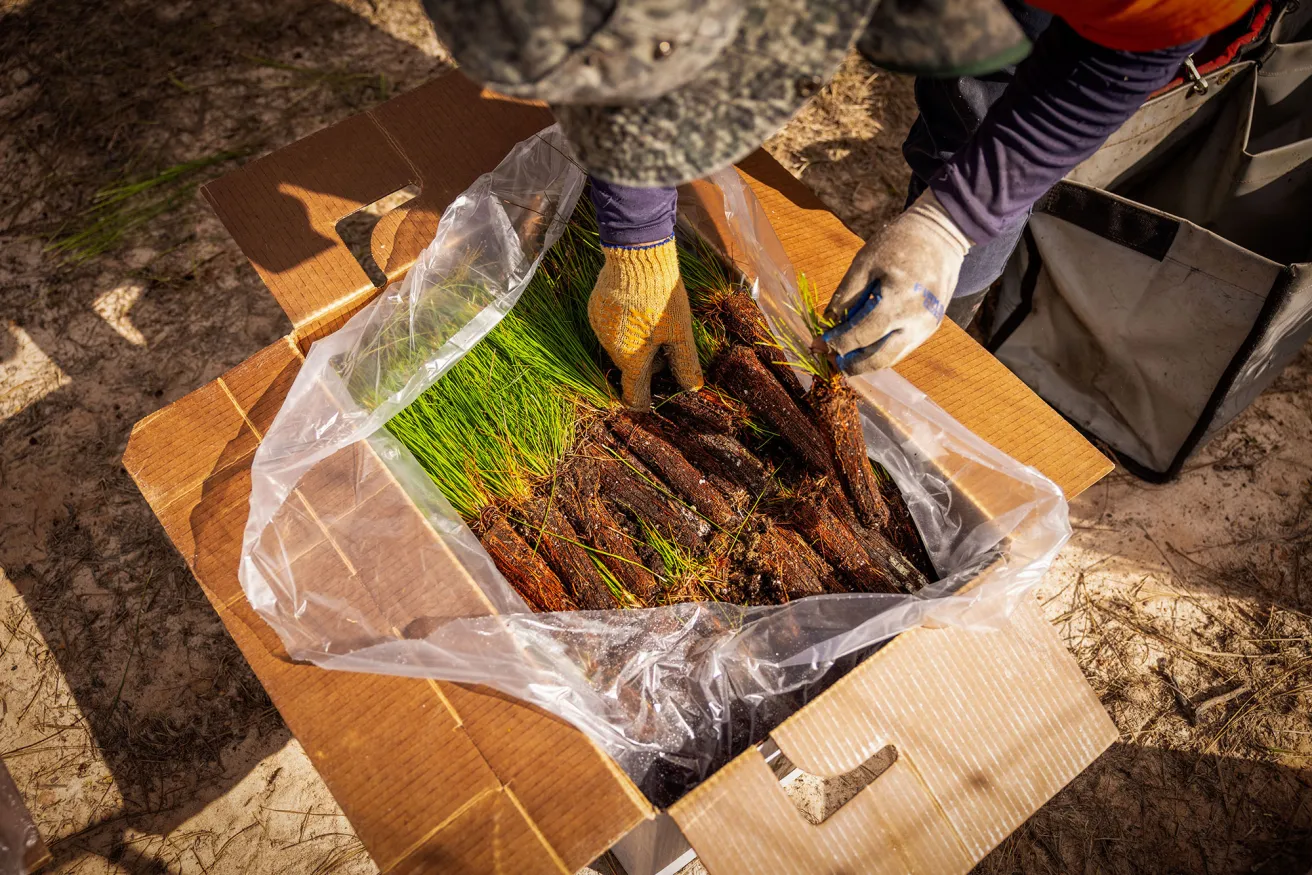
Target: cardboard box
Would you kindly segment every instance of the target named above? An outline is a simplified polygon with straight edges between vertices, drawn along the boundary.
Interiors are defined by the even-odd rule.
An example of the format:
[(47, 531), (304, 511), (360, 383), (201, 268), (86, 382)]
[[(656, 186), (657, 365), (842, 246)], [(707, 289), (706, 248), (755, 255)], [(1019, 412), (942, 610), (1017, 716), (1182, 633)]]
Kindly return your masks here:
[[(537, 709), (480, 687), (323, 670), (290, 662), (276, 634), (247, 605), (236, 576), (254, 451), (297, 373), (309, 344), (340, 326), (377, 292), (335, 230), (338, 220), (410, 184), (421, 190), (411, 202), (385, 216), (373, 232), (373, 257), (389, 279), (401, 276), (432, 237), (444, 206), (517, 143), (551, 122), (546, 110), (484, 93), (453, 73), (264, 157), (204, 187), (207, 198), (293, 322), (293, 332), (216, 380), (137, 423), (123, 462), (383, 872), (572, 873), (657, 812), (620, 770), (576, 729)], [(889, 744), (898, 752), (892, 766), (823, 823), (814, 826), (799, 815), (756, 748), (738, 756), (669, 811), (715, 875), (754, 872), (965, 872), (1113, 742), (1116, 732), (1072, 659), (1033, 605), (1025, 605), (1004, 632), (920, 628), (901, 635), (770, 734), (789, 760), (812, 775), (846, 775)], [(965, 425), (1008, 454), (1041, 470), (1072, 497), (1110, 471), (1110, 463), (964, 333), (948, 323), (898, 370)], [(759, 151), (740, 165), (795, 265), (823, 288), (834, 288), (860, 241), (769, 156)], [(357, 483), (372, 460), (344, 452), (317, 467), (298, 491), (301, 504), (280, 518), (300, 561), (337, 586), (359, 585), (361, 567), (406, 559), (371, 555), (367, 544), (341, 545), (322, 537), (321, 514), (332, 511), (334, 488)], [(425, 538), (424, 521), (394, 481), (381, 474), (354, 498)], [(447, 555), (453, 583), (442, 588), (444, 610), (458, 613), (459, 565)], [(373, 604), (384, 618), (407, 614), (380, 594)], [(432, 597), (424, 588), (402, 599)]]

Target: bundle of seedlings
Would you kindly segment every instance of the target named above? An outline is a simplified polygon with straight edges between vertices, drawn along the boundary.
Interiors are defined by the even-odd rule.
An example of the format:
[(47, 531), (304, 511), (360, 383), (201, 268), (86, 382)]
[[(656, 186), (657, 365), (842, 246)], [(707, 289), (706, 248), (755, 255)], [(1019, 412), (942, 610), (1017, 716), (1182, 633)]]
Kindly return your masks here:
[[(792, 350), (798, 365), (812, 377), (812, 383), (805, 399), (830, 447), (839, 479), (850, 500), (855, 519), (848, 515), (845, 521), (875, 537), (886, 535), (898, 553), (924, 575), (933, 578), (934, 571), (906, 504), (886, 469), (868, 458), (856, 394), (821, 342), (812, 347)], [(819, 299), (814, 285), (803, 276), (798, 278), (801, 318), (811, 336), (818, 338), (835, 325), (824, 313), (824, 302)], [(835, 509), (841, 514), (843, 509), (840, 503)]]
[[(696, 392), (680, 392), (658, 377), (653, 411), (639, 414), (620, 405), (605, 356), (588, 325), (586, 303), (603, 261), (594, 215), (583, 197), (567, 230), (545, 257), (516, 306), (419, 398), (390, 420), (387, 428), (407, 446), (478, 537), (504, 576), (536, 611), (601, 610), (711, 600), (752, 606), (835, 592), (913, 593), (934, 576), (911, 518), (891, 479), (867, 458), (854, 394), (825, 358), (807, 350), (801, 358), (813, 381), (806, 392), (745, 286), (701, 238), (679, 239), (680, 268), (694, 308), (694, 333), (708, 385)], [(371, 374), (369, 388), (381, 393), (395, 389), (384, 374)], [(457, 290), (459, 301), (480, 301), (477, 288)], [(815, 301), (803, 301), (814, 320)]]

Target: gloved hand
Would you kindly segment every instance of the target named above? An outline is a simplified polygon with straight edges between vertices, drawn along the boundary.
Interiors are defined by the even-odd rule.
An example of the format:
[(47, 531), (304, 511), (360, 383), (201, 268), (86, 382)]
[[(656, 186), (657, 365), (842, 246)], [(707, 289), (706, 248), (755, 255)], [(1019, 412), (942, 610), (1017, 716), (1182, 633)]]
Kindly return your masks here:
[(822, 335), (841, 369), (855, 374), (893, 366), (931, 336), (941, 322), (956, 285), (962, 262), (972, 244), (943, 208), (928, 188), (905, 212), (874, 236), (857, 254), (826, 309), (826, 316), (836, 324)]
[(604, 348), (621, 371), (624, 404), (636, 410), (647, 410), (651, 402), (650, 382), (657, 352), (663, 348), (676, 380), (684, 389), (694, 390), (702, 386), (703, 380), (692, 332), (691, 314), (686, 290), (680, 276), (675, 241), (671, 238), (660, 243), (630, 247), (603, 247), (605, 262), (588, 303), (589, 321)]

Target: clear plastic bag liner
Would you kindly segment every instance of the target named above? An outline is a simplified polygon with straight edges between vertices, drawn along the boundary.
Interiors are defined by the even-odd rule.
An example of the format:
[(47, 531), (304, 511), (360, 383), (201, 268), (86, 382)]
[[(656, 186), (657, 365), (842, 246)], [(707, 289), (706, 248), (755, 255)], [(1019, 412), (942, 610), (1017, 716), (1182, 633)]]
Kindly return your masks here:
[[(432, 384), (513, 306), (547, 248), (558, 238), (585, 183), (555, 126), (522, 143), (445, 210), (435, 239), (409, 272), (334, 334), (315, 343), (253, 461), (250, 511), (242, 547), (240, 579), (251, 604), (278, 632), (291, 657), (329, 668), (483, 684), (535, 704), (574, 724), (617, 761), (657, 805), (669, 804), (894, 635), (923, 623), (994, 629), (1044, 573), (1069, 534), (1066, 503), (1057, 486), (974, 436), (893, 371), (856, 379), (869, 453), (891, 472), (909, 507), (941, 579), (914, 596), (871, 594), (822, 595), (766, 608), (700, 602), (625, 611), (533, 613), (499, 573), (478, 541), (413, 457), (382, 426)], [(775, 333), (804, 337), (796, 275), (755, 197), (731, 168), (711, 178), (722, 246), (751, 282)]]

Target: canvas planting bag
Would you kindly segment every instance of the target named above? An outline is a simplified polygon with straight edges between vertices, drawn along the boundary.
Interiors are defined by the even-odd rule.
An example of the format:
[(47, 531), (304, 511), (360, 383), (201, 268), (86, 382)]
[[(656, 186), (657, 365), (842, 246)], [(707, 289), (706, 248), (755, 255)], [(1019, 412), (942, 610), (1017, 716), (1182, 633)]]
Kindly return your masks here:
[(1036, 206), (1024, 241), (1009, 265), (990, 346), (997, 356), (1051, 405), (1114, 448), (1128, 467), (1149, 479), (1170, 479), (1189, 457), (1266, 389), (1312, 334), (1312, 11), (1293, 4), (1280, 12), (1265, 51), (1149, 101), (1124, 127)]

